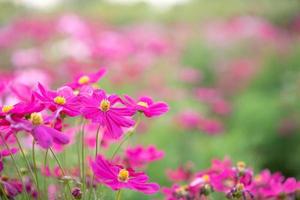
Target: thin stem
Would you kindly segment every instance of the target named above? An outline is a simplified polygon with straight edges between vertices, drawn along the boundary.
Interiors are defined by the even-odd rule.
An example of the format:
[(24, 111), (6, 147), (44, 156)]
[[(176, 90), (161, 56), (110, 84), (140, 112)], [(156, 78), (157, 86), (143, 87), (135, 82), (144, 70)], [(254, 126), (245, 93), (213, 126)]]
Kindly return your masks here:
[(5, 200), (9, 200), (7, 196), (6, 195), (6, 191), (5, 193), (4, 187), (5, 186), (1, 185), (0, 186), (1, 189), (0, 189), (3, 194)]
[[(48, 150), (47, 148), (44, 159), (44, 167), (46, 170), (47, 164)], [(47, 191), (47, 182), (46, 184), (47, 180), (45, 175), (44, 177), (44, 193), (48, 192)]]
[(23, 180), (21, 173), (18, 167), (15, 159), (12, 152), (11, 151), (8, 145), (5, 140), (5, 139), (1, 133), (0, 132), (0, 136), (7, 149), (10, 153), (10, 156), (13, 162), (13, 164), (16, 170), (21, 182), (22, 182), (23, 187), (26, 193), (27, 200), (28, 199), (30, 199), (29, 195), (27, 191), (24, 183)]
[[(49, 148), (51, 152), (59, 167), (64, 177), (66, 174), (63, 168), (62, 167), (62, 166), (59, 160), (55, 154), (51, 147)], [(72, 195), (72, 191), (68, 180), (67, 183), (68, 189), (72, 198), (73, 198)]]
[[(77, 142), (76, 145), (77, 155), (78, 167), (80, 171), (80, 176), (82, 177), (81, 165), (81, 161), (80, 148), (80, 142)], [(79, 131), (77, 136), (78, 141), (80, 141), (80, 134), (79, 133), (80, 133)]]
[(84, 199), (85, 193), (86, 184), (85, 169), (85, 151), (84, 140), (84, 136), (85, 122), (83, 122), (81, 133), (81, 145), (82, 143), (81, 150), (81, 162), (82, 166), (81, 164), (82, 172), (82, 199)]
[[(80, 173), (80, 177), (82, 177), (81, 165), (81, 161), (80, 146), (80, 142), (76, 142), (76, 143), (77, 159), (79, 171)], [(80, 141), (80, 133), (81, 129), (77, 130), (76, 131), (76, 138), (77, 136), (76, 140), (79, 141)], [(80, 121), (79, 124), (77, 119), (76, 122), (76, 127), (77, 127), (81, 124), (82, 124), (84, 119), (82, 117)]]
[(141, 120), (141, 115), (139, 112), (138, 118), (135, 124), (135, 125), (132, 130), (128, 132), (124, 138), (117, 147), (114, 151), (111, 157), (111, 159), (112, 161), (124, 143), (133, 135), (137, 128)]
[[(99, 137), (100, 127), (101, 129), (100, 123), (97, 129), (96, 136), (96, 144), (95, 155), (95, 159), (96, 159), (98, 152), (99, 141)], [(93, 184), (95, 176), (94, 177), (94, 173), (93, 173), (91, 181), (91, 188), (89, 192), (89, 196), (88, 199), (90, 200), (93, 188)]]
[(116, 198), (114, 199), (118, 200), (121, 200), (121, 190), (117, 190), (119, 191), (116, 193)]
[(28, 169), (30, 171), (31, 175), (34, 180), (36, 185), (37, 185), (37, 181), (35, 176), (33, 172), (29, 162), (26, 156), (19, 140), (17, 136), (15, 135), (16, 140), (19, 148), (21, 152), (23, 159), (24, 159)]
[(32, 154), (34, 169), (34, 173), (36, 178), (37, 184), (37, 188), (38, 192), (40, 192), (40, 188), (38, 179), (37, 170), (36, 158), (35, 153), (35, 142), (33, 139), (32, 146)]
[(96, 136), (96, 145), (95, 156), (95, 160), (96, 158), (98, 153), (99, 143), (99, 137), (100, 127), (101, 129), (100, 123), (97, 129)]

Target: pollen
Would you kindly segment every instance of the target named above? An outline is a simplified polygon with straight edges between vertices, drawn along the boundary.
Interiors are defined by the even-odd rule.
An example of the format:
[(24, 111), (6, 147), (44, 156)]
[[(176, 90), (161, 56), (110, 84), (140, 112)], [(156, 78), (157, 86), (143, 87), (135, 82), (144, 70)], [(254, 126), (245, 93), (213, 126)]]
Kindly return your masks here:
[(2, 112), (5, 113), (6, 113), (12, 110), (14, 107), (13, 105), (4, 105), (2, 108)]
[(238, 162), (237, 163), (237, 167), (239, 171), (241, 171), (245, 170), (246, 166), (245, 162), (241, 161), (240, 161)]
[(188, 194), (188, 186), (186, 185), (182, 185), (184, 186), (181, 186), (175, 190), (176, 193), (180, 195), (184, 196)]
[(39, 125), (43, 124), (43, 119), (41, 114), (39, 113), (34, 112), (34, 114), (33, 112), (30, 116), (30, 121), (31, 121), (33, 125)]
[(245, 190), (243, 189), (245, 188), (243, 183), (238, 183), (236, 186), (237, 190), (241, 191)]
[(118, 174), (118, 180), (121, 182), (127, 182), (129, 178), (129, 171), (125, 169), (121, 169)]
[(58, 97), (55, 97), (53, 101), (57, 104), (62, 105), (64, 105), (66, 103), (66, 99), (65, 98), (61, 96), (56, 96)]
[(103, 99), (101, 102), (99, 107), (101, 111), (105, 112), (109, 110), (110, 108), (110, 103), (107, 99)]
[(82, 85), (85, 84), (89, 83), (90, 79), (88, 76), (84, 75), (85, 76), (81, 76), (78, 81), (78, 83)]
[(203, 175), (202, 178), (205, 183), (211, 182), (210, 181), (210, 176), (208, 175)]
[(148, 108), (149, 104), (148, 106), (148, 103), (141, 101), (137, 103), (137, 105), (147, 108)]

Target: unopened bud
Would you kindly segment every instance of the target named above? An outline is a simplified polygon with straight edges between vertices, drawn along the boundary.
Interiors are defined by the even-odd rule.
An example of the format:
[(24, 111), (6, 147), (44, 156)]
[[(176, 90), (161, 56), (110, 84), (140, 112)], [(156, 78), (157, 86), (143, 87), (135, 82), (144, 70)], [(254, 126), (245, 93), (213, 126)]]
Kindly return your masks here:
[(211, 185), (209, 184), (204, 184), (201, 188), (200, 193), (201, 195), (208, 196), (213, 192), (213, 189)]
[(72, 196), (76, 199), (81, 199), (82, 195), (81, 189), (77, 187), (76, 187), (72, 189)]

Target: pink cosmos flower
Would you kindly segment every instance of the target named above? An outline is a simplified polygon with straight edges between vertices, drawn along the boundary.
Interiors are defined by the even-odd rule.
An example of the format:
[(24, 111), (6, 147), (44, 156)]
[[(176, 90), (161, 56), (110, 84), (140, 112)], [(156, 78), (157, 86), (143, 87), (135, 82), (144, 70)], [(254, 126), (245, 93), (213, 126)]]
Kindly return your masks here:
[(220, 115), (226, 115), (230, 113), (231, 112), (231, 108), (229, 102), (225, 101), (227, 100), (222, 99), (218, 99), (211, 103), (212, 110), (216, 113)]
[(104, 69), (100, 69), (98, 72), (89, 74), (82, 74), (78, 75), (72, 83), (68, 84), (71, 88), (76, 89), (77, 89), (85, 85), (89, 85), (95, 83), (101, 78), (105, 75), (106, 71), (106, 69), (102, 68)]
[(32, 90), (30, 86), (28, 85), (26, 85), (22, 83), (15, 83), (15, 82), (10, 85), (10, 90), (14, 95), (15, 96), (21, 101), (30, 101), (31, 96), (27, 94), (33, 93), (32, 92)]
[(17, 195), (22, 193), (23, 188), (22, 186), (22, 182), (16, 179), (9, 179), (6, 177), (1, 177), (0, 180), (1, 188), (2, 186), (6, 194), (5, 195), (10, 199), (14, 199)]
[(171, 188), (163, 188), (163, 192), (165, 196), (165, 200), (184, 200), (195, 199), (199, 199), (195, 197), (198, 195), (192, 190), (191, 189), (188, 185), (183, 185), (181, 186), (177, 184), (173, 184)]
[(53, 145), (53, 143), (57, 143), (62, 145), (65, 144), (69, 143), (69, 137), (61, 132), (53, 128), (49, 127), (48, 122), (46, 122), (44, 117), (43, 117), (41, 113), (37, 113), (35, 112), (30, 114), (30, 116), (29, 120), (23, 119), (19, 119), (15, 121), (11, 119), (11, 125), (10, 125), (16, 132), (22, 130), (29, 132), (33, 136), (35, 140), (42, 148), (47, 149)]
[(64, 134), (68, 136), (70, 142), (67, 144), (61, 145), (63, 144), (57, 143), (53, 143), (53, 150), (58, 153), (60, 153), (64, 151), (66, 147), (73, 145), (75, 142), (77, 133), (79, 133), (80, 129), (80, 127), (69, 127), (63, 130)]
[(130, 107), (131, 107), (137, 111), (144, 113), (145, 116), (148, 117), (152, 117), (159, 116), (165, 113), (169, 110), (169, 108), (167, 104), (163, 102), (153, 102), (152, 98), (144, 96), (138, 99), (140, 100), (136, 101), (129, 96), (127, 95), (125, 95), (127, 102), (124, 103)]
[(61, 112), (70, 116), (75, 116), (81, 114), (78, 110), (79, 106), (78, 104), (78, 100), (77, 96), (74, 95), (73, 91), (70, 87), (66, 86), (60, 88), (56, 91), (53, 91), (47, 90), (40, 84), (38, 84), (38, 92), (34, 92), (37, 97), (42, 103), (43, 104), (50, 109), (50, 110), (55, 111), (55, 117), (56, 119)]
[(122, 136), (123, 132), (122, 128), (127, 128), (132, 126), (136, 123), (128, 116), (132, 116), (135, 112), (133, 110), (126, 107), (116, 107), (116, 104), (121, 102), (121, 100), (118, 96), (114, 95), (107, 95), (104, 90), (95, 90), (91, 97), (82, 97), (82, 113), (85, 118), (90, 119), (94, 122), (99, 124), (105, 128), (105, 133), (109, 137), (114, 139), (118, 139)]
[(274, 180), (271, 180), (269, 184), (269, 188), (266, 188), (263, 193), (265, 197), (269, 198), (272, 197), (278, 197), (286, 195), (289, 195), (293, 193), (297, 190), (300, 189), (299, 185), (296, 180), (295, 178), (288, 178), (283, 182), (278, 181)]
[(184, 129), (190, 130), (194, 130), (198, 128), (199, 123), (202, 118), (200, 114), (199, 113), (194, 111), (187, 110), (178, 114), (178, 116), (176, 116), (176, 123)]
[(193, 172), (192, 167), (193, 169), (193, 163), (189, 162), (185, 163), (187, 164), (181, 166), (176, 169), (167, 169), (166, 172), (167, 177), (170, 181), (175, 182), (186, 182), (190, 180), (193, 176)]
[(145, 173), (141, 172), (136, 172), (131, 169), (126, 169), (121, 166), (112, 164), (108, 161), (104, 159), (101, 155), (98, 155), (95, 161), (90, 160), (90, 165), (95, 176), (97, 181), (115, 190), (119, 190), (125, 188), (138, 191), (147, 194), (153, 194), (159, 191), (159, 185), (155, 183), (148, 183), (148, 177)]
[(139, 145), (140, 146), (138, 146), (131, 148), (127, 148), (127, 150), (125, 152), (125, 161), (128, 162), (129, 166), (134, 168), (138, 167), (142, 167), (151, 162), (162, 159), (164, 156), (164, 152), (159, 150), (154, 146), (153, 145), (146, 147), (145, 148)]
[(204, 118), (200, 120), (198, 128), (202, 131), (208, 134), (212, 135), (216, 135), (222, 133), (224, 129), (223, 125), (220, 121), (212, 119), (204, 119)]
[(16, 104), (10, 105), (11, 104), (1, 106), (0, 109), (0, 118), (6, 119), (7, 120), (10, 118), (14, 119), (18, 118), (19, 119), (33, 112), (39, 112), (44, 109), (44, 106), (42, 105), (38, 102), (37, 101), (34, 96), (31, 96), (31, 100), (27, 102), (20, 102)]
[(11, 155), (11, 154), (15, 154), (19, 151), (18, 150), (17, 148), (12, 148), (10, 149), (5, 149), (0, 151), (0, 174), (3, 170), (4, 166), (3, 167), (3, 163), (2, 161), (3, 157), (7, 157)]

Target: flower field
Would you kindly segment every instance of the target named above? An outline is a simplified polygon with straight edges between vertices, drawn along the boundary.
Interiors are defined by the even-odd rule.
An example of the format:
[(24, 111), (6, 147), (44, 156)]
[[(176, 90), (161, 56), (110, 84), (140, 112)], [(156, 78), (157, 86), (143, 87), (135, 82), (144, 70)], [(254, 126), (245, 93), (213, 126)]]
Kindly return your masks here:
[(62, 0), (54, 8), (38, 8), (16, 1), (0, 1), (0, 190), (0, 199), (7, 200), (15, 199), (58, 200), (76, 199), (91, 200), (220, 200), (224, 199), (239, 200), (300, 200), (300, 7), (299, 1), (262, 0), (244, 1), (236, 0), (221, 1), (193, 0), (166, 8), (158, 8), (145, 3), (121, 4), (98, 1)]

